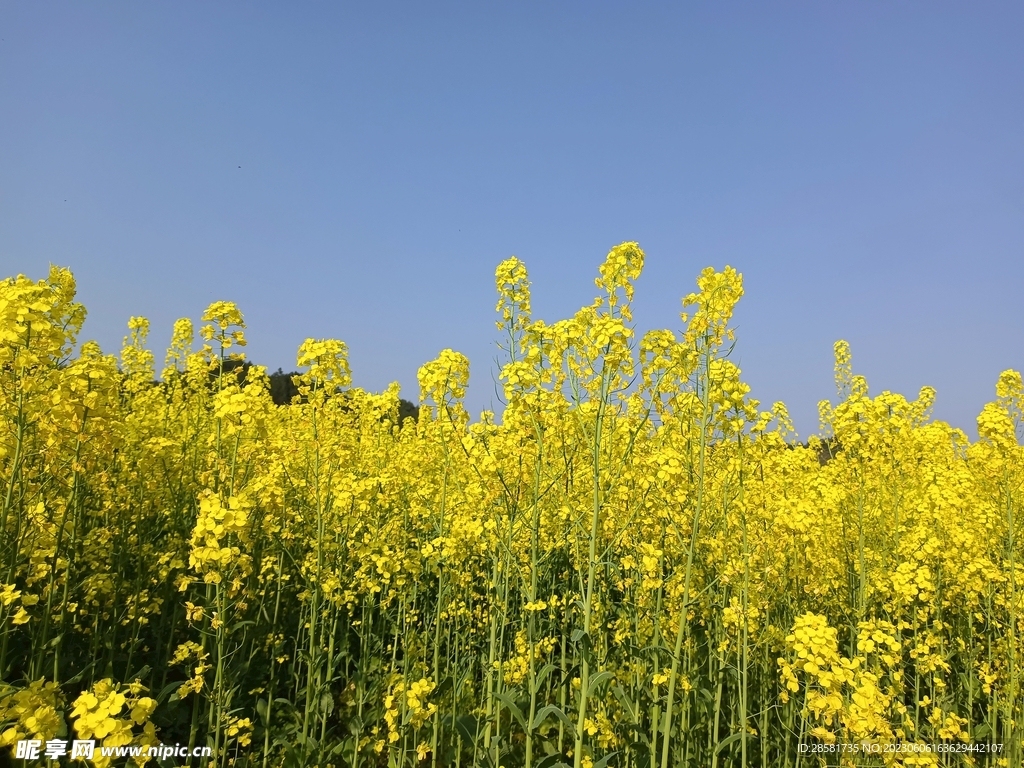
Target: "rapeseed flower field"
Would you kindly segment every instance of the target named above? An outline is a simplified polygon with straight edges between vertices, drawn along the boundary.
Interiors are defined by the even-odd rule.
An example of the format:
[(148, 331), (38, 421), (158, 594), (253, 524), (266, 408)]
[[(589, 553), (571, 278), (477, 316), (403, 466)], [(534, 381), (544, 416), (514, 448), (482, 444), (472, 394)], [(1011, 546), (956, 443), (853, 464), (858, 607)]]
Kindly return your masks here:
[(298, 350), (295, 402), (276, 407), (264, 368), (233, 366), (246, 342), (243, 315), (233, 303), (211, 304), (198, 328), (178, 320), (161, 370), (147, 345), (148, 321), (133, 317), (119, 358), (76, 339), (85, 317), (71, 273), (55, 267), (45, 279), (9, 278), (0, 288), (0, 749), (26, 739), (93, 739), (106, 746), (172, 744), (212, 746), (208, 766), (467, 766), (674, 768), (684, 766), (1021, 766), (1024, 719), (1021, 667), (1024, 597), (1020, 528), (1024, 457), (1018, 438), (1024, 403), (1021, 373), (1003, 372), (978, 419), (979, 441), (929, 417), (935, 392), (926, 387), (912, 400), (887, 391), (871, 396), (843, 341), (835, 344), (837, 400), (820, 404), (821, 435), (798, 445), (783, 403), (763, 411), (730, 358), (733, 308), (744, 292), (740, 273), (705, 269), (684, 301), (680, 330), (634, 335), (630, 304), (645, 255), (634, 242), (613, 248), (600, 268), (597, 299), (572, 317), (550, 324), (532, 317), (527, 268), (514, 258), (499, 264), (496, 277), (505, 410), (471, 419), (463, 404), (470, 362), (450, 349), (420, 368), (419, 418), (398, 422), (398, 385), (376, 395), (353, 387), (343, 342), (309, 339)]

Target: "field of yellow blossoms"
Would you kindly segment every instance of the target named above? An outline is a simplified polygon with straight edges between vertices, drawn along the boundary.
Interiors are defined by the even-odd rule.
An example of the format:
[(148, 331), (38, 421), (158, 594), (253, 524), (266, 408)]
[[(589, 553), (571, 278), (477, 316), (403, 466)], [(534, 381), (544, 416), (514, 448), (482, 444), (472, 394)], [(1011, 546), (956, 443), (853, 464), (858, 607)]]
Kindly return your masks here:
[(264, 368), (233, 365), (245, 343), (243, 315), (231, 302), (211, 304), (198, 327), (180, 319), (161, 370), (147, 345), (148, 321), (133, 317), (119, 358), (75, 339), (85, 317), (71, 273), (54, 267), (46, 279), (10, 278), (0, 285), (0, 750), (26, 739), (90, 739), (108, 745), (209, 745), (213, 756), (191, 763), (212, 766), (639, 768), (755, 766), (1022, 766), (1024, 589), (1019, 521), (1024, 500), (1024, 454), (1017, 438), (1024, 402), (1020, 372), (1003, 372), (978, 419), (979, 441), (929, 417), (934, 391), (870, 396), (844, 342), (835, 344), (838, 402), (820, 404), (821, 437), (798, 445), (783, 404), (762, 411), (731, 360), (730, 317), (744, 290), (737, 271), (706, 269), (683, 301), (682, 330), (633, 335), (629, 306), (645, 256), (634, 242), (615, 247), (600, 268), (597, 299), (570, 319), (551, 324), (532, 318), (526, 268), (513, 258), (496, 270), (506, 410), (472, 419), (462, 404), (470, 363), (451, 349), (419, 369), (420, 416), (399, 422), (397, 384), (377, 395), (353, 387), (342, 341), (309, 339), (298, 350), (298, 394), (291, 405), (273, 405)]

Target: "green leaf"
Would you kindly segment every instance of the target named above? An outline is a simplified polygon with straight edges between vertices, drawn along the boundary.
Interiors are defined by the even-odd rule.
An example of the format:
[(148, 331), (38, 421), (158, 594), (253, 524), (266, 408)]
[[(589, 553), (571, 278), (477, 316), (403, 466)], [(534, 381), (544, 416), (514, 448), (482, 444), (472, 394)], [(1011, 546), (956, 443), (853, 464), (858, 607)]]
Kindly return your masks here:
[[(470, 715), (464, 715), (456, 720), (455, 727), (461, 739), (470, 747), (475, 747), (482, 738), (483, 733), (482, 722), (481, 720)], [(486, 766), (493, 768), (493, 760), (490, 755), (482, 751), (480, 753), (484, 759)]]
[(537, 768), (571, 768), (570, 764), (564, 761), (567, 759), (562, 755), (557, 753), (555, 753), (545, 757), (537, 763)]
[(480, 729), (480, 721), (474, 717), (469, 715), (465, 715), (455, 720), (455, 726), (456, 730), (462, 739), (470, 746), (474, 746)]
[(354, 736), (361, 733), (365, 725), (362, 718), (358, 714), (351, 716), (348, 722), (348, 731)]
[[(78, 683), (98, 662), (94, 660), (94, 661), (83, 667), (78, 673), (68, 680), (66, 681), (65, 685), (72, 685)], [(173, 686), (176, 688), (182, 683), (178, 683)]]
[(617, 755), (617, 751), (614, 751), (607, 754), (598, 760), (593, 764), (593, 768), (605, 768), (608, 764), (611, 759)]
[(588, 696), (594, 693), (598, 687), (613, 679), (614, 675), (609, 671), (605, 670), (600, 672), (595, 675), (591, 676), (588, 686)]
[(548, 705), (538, 711), (533, 722), (531, 730), (535, 730), (540, 725), (552, 714), (567, 727), (571, 736), (575, 739), (575, 730), (573, 724), (565, 713), (557, 705)]
[(148, 676), (151, 671), (151, 667), (147, 664), (135, 672), (128, 675), (124, 678), (125, 681), (130, 682), (137, 680), (143, 680)]
[[(169, 701), (174, 701), (178, 700), (176, 693), (177, 690), (185, 681), (178, 681), (167, 684), (160, 692), (156, 698), (158, 703), (163, 703)], [(170, 696), (173, 692), (174, 696)]]
[(631, 723), (637, 723), (637, 713), (634, 707), (634, 703), (629, 699), (628, 695), (620, 685), (616, 684), (612, 688), (613, 693), (627, 713)]
[(518, 705), (508, 696), (502, 693), (495, 693), (494, 696), (506, 706), (525, 731), (527, 728), (526, 719)]
[(547, 663), (537, 674), (535, 680), (535, 684), (538, 690), (540, 689), (546, 679), (557, 667), (551, 663)]
[[(741, 739), (743, 735), (743, 731), (739, 731), (729, 736), (718, 744), (715, 750), (715, 755), (720, 753), (732, 744)], [(754, 734), (747, 733), (747, 737), (752, 740), (758, 737)]]
[(627, 746), (636, 757), (636, 764), (638, 768), (650, 766), (650, 753), (651, 743), (646, 734), (641, 733), (639, 740), (634, 741)]
[(334, 703), (333, 698), (330, 692), (325, 692), (320, 696), (319, 711), (328, 715), (332, 713), (334, 709)]

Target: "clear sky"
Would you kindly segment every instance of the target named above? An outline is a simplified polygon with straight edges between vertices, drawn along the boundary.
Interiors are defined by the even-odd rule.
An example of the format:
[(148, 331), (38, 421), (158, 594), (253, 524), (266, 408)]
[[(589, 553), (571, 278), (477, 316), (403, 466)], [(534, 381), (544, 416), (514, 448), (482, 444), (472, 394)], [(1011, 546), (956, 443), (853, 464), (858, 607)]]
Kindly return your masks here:
[(28, 2), (0, 0), (0, 275), (44, 276), (49, 262), (73, 268), (90, 315), (83, 334), (116, 353), (130, 315), (148, 316), (159, 361), (175, 317), (198, 317), (211, 300), (236, 300), (247, 317), (250, 358), (273, 369), (294, 367), (296, 346), (307, 336), (340, 338), (349, 344), (355, 385), (378, 391), (395, 379), (415, 401), (417, 367), (450, 346), (471, 358), (470, 412), (500, 406), (495, 395), (494, 266), (514, 254), (530, 268), (536, 315), (553, 322), (592, 299), (596, 269), (611, 246), (636, 239), (648, 255), (636, 289), (638, 328), (679, 328), (680, 302), (703, 267), (733, 265), (746, 277), (734, 356), (761, 402), (786, 401), (802, 437), (817, 430), (817, 400), (833, 397), (832, 342), (851, 342), (855, 371), (867, 375), (873, 395), (886, 388), (912, 397), (926, 383), (938, 389), (935, 415), (975, 435), (975, 419), (1002, 370), (1024, 366), (1024, 5), (1018, 2), (644, 3)]

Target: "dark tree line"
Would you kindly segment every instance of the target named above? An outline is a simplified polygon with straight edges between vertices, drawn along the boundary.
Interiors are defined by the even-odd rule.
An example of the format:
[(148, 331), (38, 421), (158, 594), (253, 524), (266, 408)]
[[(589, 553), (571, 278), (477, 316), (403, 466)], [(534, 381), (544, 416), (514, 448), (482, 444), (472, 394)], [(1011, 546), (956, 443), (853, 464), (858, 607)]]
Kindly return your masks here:
[[(269, 374), (271, 396), (274, 403), (281, 406), (292, 404), (293, 400), (300, 393), (292, 378), (300, 374), (296, 371), (286, 373), (279, 367), (275, 372)], [(234, 372), (240, 380), (244, 379), (253, 364), (250, 360), (225, 360), (224, 365), (224, 372)], [(407, 419), (411, 418), (415, 421), (418, 417), (419, 409), (417, 405), (401, 397), (398, 412), (399, 426)]]

